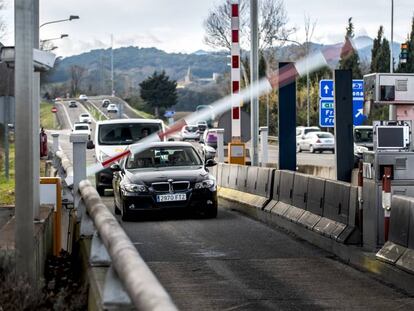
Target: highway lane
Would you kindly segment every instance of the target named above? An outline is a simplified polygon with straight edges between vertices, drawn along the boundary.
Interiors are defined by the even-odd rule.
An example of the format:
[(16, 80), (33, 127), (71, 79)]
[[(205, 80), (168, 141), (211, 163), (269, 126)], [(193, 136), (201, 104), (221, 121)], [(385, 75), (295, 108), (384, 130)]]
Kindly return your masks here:
[[(414, 299), (337, 260), (330, 254), (290, 235), (281, 230), (274, 229), (233, 211), (219, 208), (218, 218), (209, 220), (183, 217), (171, 217), (160, 214), (137, 222), (120, 222), (141, 255), (169, 293), (180, 310), (319, 310), (324, 309), (361, 310), (410, 309), (414, 308)], [(105, 203), (113, 212), (113, 197), (103, 197)]]

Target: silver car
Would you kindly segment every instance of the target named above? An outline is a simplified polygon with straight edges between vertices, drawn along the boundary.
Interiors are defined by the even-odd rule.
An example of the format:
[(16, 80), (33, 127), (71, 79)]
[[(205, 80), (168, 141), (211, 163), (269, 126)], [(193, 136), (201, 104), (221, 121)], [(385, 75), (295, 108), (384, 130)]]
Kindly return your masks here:
[(312, 152), (311, 153), (327, 151), (334, 153), (335, 146), (334, 137), (331, 133), (327, 132), (312, 132), (305, 135), (304, 139), (303, 139), (297, 143), (297, 153), (305, 150)]

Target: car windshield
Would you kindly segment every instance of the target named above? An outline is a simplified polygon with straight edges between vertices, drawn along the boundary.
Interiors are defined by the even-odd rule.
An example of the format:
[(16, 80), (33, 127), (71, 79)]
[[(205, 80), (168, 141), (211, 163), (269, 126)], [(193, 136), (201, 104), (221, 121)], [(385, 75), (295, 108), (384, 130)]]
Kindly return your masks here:
[(75, 130), (88, 130), (89, 128), (90, 127), (86, 126), (80, 125), (82, 126), (77, 126), (76, 125)]
[(357, 143), (372, 143), (373, 141), (373, 130), (370, 128), (356, 128), (354, 131), (354, 142)]
[(172, 147), (158, 147), (150, 148), (139, 153), (129, 156), (126, 163), (126, 168), (129, 169), (160, 168), (167, 167), (198, 166), (202, 165), (202, 161), (193, 147), (170, 146)]
[(329, 133), (319, 133), (315, 135), (319, 136), (317, 137), (320, 138), (333, 138), (333, 135)]
[(98, 136), (99, 144), (104, 145), (128, 145), (136, 142), (145, 137), (162, 129), (161, 127), (161, 123), (118, 123), (116, 124), (101, 124), (99, 127), (99, 131)]
[(198, 128), (197, 126), (187, 126), (185, 129), (186, 131), (191, 132), (195, 132), (199, 129)]

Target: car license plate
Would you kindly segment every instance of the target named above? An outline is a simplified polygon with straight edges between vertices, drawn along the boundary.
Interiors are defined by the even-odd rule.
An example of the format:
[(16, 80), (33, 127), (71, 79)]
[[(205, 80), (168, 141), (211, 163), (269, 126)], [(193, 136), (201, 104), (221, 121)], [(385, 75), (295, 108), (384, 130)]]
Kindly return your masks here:
[(163, 202), (180, 201), (185, 201), (186, 199), (186, 194), (184, 193), (181, 193), (177, 194), (171, 194), (157, 195), (157, 202)]

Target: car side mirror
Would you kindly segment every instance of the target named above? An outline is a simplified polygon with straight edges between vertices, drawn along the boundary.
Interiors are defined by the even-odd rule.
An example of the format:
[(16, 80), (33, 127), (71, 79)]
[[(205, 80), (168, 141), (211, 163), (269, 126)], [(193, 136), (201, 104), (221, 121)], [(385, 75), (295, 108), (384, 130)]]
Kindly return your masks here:
[(205, 163), (205, 167), (212, 167), (218, 164), (217, 163), (214, 159), (208, 159)]
[(117, 163), (115, 163), (111, 165), (110, 168), (113, 172), (120, 171), (122, 170), (119, 164)]
[(95, 146), (92, 140), (88, 140), (87, 143), (86, 147), (88, 148), (86, 149), (94, 149), (95, 147)]

